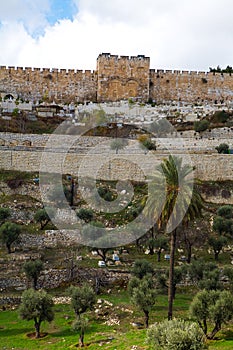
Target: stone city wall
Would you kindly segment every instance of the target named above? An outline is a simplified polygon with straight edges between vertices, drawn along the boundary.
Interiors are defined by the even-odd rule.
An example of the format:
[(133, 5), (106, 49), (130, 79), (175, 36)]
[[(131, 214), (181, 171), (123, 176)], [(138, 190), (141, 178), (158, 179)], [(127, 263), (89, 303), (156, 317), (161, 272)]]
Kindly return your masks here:
[(230, 74), (224, 73), (225, 74), (209, 72), (179, 71), (156, 70), (150, 69), (150, 98), (151, 98), (157, 101), (186, 101), (191, 103), (207, 101), (221, 103), (231, 101), (233, 96), (233, 78)]
[(35, 68), (10, 67), (0, 66), (0, 91), (12, 94), (16, 94), (25, 100), (36, 101), (44, 100), (62, 102), (69, 102), (74, 101), (79, 102), (83, 102), (87, 100), (96, 101), (96, 91), (97, 77), (96, 73), (89, 70), (84, 71), (80, 70), (63, 69)]
[(224, 102), (231, 101), (233, 94), (233, 77), (227, 73), (200, 72), (192, 71), (160, 70), (150, 69), (150, 58), (143, 55), (133, 56), (124, 56), (112, 55), (109, 53), (103, 53), (98, 56), (97, 61), (97, 67), (95, 71), (86, 70), (86, 71), (70, 69), (15, 67), (0, 66), (0, 92), (10, 94), (31, 101), (38, 101), (40, 100), (61, 103), (93, 101), (94, 102), (118, 101), (124, 99), (135, 98), (141, 101), (155, 100), (156, 102), (175, 101), (182, 101), (192, 103), (204, 101), (215, 102)]

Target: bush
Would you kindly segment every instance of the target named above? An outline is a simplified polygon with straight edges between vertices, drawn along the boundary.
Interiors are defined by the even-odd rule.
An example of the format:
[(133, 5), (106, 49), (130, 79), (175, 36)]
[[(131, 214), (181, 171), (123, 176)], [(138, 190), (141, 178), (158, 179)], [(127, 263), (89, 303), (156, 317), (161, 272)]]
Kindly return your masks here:
[(89, 222), (93, 219), (94, 215), (93, 210), (91, 209), (85, 208), (81, 208), (77, 213), (77, 215), (80, 219), (86, 221), (84, 222)]
[(197, 323), (177, 319), (169, 321), (167, 320), (157, 324), (152, 325), (147, 332), (147, 343), (151, 345), (152, 349), (161, 350), (196, 350), (207, 349), (205, 342), (206, 339), (204, 333)]
[(220, 145), (215, 148), (216, 149), (218, 153), (223, 154), (228, 154), (229, 152), (229, 145), (225, 143), (221, 143)]
[(148, 135), (143, 135), (139, 136), (138, 140), (140, 144), (142, 147), (143, 148), (147, 149), (148, 150), (156, 150), (156, 145), (151, 139)]
[(195, 132), (201, 132), (207, 130), (209, 127), (209, 121), (207, 120), (200, 120), (202, 121), (198, 121), (194, 122), (194, 128)]
[(218, 111), (214, 113), (213, 117), (212, 121), (213, 119), (213, 122), (218, 122), (223, 123), (227, 122), (227, 121), (229, 118), (229, 114), (223, 110), (222, 111)]

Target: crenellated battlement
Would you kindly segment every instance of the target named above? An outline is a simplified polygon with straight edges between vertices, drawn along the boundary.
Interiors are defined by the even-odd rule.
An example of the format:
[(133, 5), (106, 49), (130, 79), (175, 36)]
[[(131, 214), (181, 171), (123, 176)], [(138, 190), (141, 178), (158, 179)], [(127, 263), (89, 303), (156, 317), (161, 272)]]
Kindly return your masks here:
[(179, 70), (173, 70), (155, 69), (150, 69), (150, 74), (164, 74), (179, 75), (183, 75), (181, 76), (188, 75), (196, 75), (203, 76), (203, 75), (207, 76), (226, 77), (232, 77), (233, 79), (233, 75), (229, 73), (210, 72), (202, 71), (197, 71)]
[(26, 67), (8, 66), (0, 66), (0, 70), (2, 71), (11, 72), (37, 72), (44, 73), (42, 72), (59, 73), (80, 73), (80, 72), (89, 74), (90, 72), (93, 74), (97, 71), (93, 70), (86, 70), (72, 69), (54, 68), (46, 68), (30, 67)]
[(120, 55), (112, 55), (109, 53), (103, 53), (98, 56), (97, 61), (102, 59), (115, 60), (120, 61), (124, 60), (131, 61), (140, 60), (140, 61), (144, 60), (146, 61), (150, 61), (150, 58), (145, 56), (145, 55), (130, 56)]
[(98, 56), (96, 70), (88, 70), (57, 68), (18, 67), (10, 66), (0, 66), (0, 92), (17, 95), (21, 98), (31, 101), (41, 100), (51, 102), (76, 102), (80, 103), (87, 101), (99, 102), (108, 101), (115, 101), (132, 98), (141, 101), (153, 100), (157, 102), (176, 101), (182, 100), (193, 103), (203, 101), (220, 102), (232, 100), (233, 96), (233, 75), (226, 73), (180, 70), (150, 69), (150, 58), (143, 55), (131, 56), (117, 55), (113, 55), (109, 53), (102, 53)]

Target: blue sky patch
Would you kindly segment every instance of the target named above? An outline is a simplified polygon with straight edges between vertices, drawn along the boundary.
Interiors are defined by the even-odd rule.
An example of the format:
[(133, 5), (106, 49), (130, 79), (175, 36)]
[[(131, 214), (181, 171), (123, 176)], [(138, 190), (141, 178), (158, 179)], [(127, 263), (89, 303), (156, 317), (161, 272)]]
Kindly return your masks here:
[(59, 20), (65, 19), (69, 19), (72, 20), (74, 15), (77, 13), (77, 8), (73, 2), (72, 0), (51, 0), (51, 4), (50, 13), (48, 13), (46, 17), (48, 21), (51, 25), (53, 25)]

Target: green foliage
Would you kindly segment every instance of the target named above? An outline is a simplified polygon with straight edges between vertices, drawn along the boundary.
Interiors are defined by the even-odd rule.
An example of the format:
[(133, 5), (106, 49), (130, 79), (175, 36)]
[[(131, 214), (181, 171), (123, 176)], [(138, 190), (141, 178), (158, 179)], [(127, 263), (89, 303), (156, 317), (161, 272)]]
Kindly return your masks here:
[(84, 315), (80, 315), (80, 317), (75, 319), (75, 320), (72, 325), (72, 329), (76, 332), (79, 332), (80, 338), (79, 336), (79, 341), (80, 347), (83, 347), (84, 345), (84, 336), (86, 329), (87, 331), (88, 323), (88, 318), (84, 317)]
[(40, 209), (35, 213), (34, 218), (35, 221), (40, 223), (40, 226), (41, 230), (47, 225), (50, 220), (50, 217), (46, 210), (47, 209)]
[(87, 329), (88, 323), (88, 318), (84, 317), (84, 315), (80, 315), (80, 318), (76, 318), (72, 325), (72, 329), (77, 332), (83, 333)]
[(97, 125), (102, 125), (106, 123), (108, 119), (107, 118), (105, 111), (102, 108), (98, 110), (94, 110), (93, 113), (93, 120), (96, 126)]
[(9, 208), (5, 208), (1, 207), (0, 210), (0, 224), (2, 224), (10, 215), (10, 210)]
[(232, 235), (233, 231), (233, 206), (229, 205), (223, 205), (225, 206), (221, 206), (217, 211), (217, 216), (214, 217), (213, 224), (213, 228), (217, 233), (222, 234), (228, 234)]
[(139, 259), (141, 260), (135, 260), (134, 265), (132, 268), (131, 273), (131, 274), (139, 279), (141, 279), (148, 274), (152, 275), (154, 273), (154, 269), (153, 266), (148, 260), (144, 259)]
[(94, 214), (92, 209), (85, 208), (81, 208), (81, 209), (77, 211), (77, 215), (80, 219), (85, 221), (86, 222), (91, 222), (89, 221), (93, 220)]
[(139, 136), (138, 140), (143, 149), (152, 150), (156, 150), (156, 146), (155, 142), (152, 141), (150, 136), (146, 135), (142, 135), (140, 136)]
[(102, 230), (104, 227), (103, 223), (98, 221), (92, 221), (89, 223), (90, 224), (83, 227), (82, 233), (85, 240), (86, 245), (90, 246), (93, 251), (93, 248), (105, 263), (107, 260), (107, 252), (112, 249), (112, 245), (114, 245), (113, 238), (109, 232), (109, 236), (105, 231)]
[(226, 219), (232, 219), (233, 217), (233, 206), (231, 205), (224, 205), (220, 207), (219, 207), (217, 211), (217, 215), (225, 218)]
[(216, 260), (218, 260), (218, 257), (223, 248), (227, 243), (227, 241), (226, 237), (221, 236), (219, 237), (213, 237), (213, 236), (209, 238), (208, 242), (209, 244), (212, 248), (214, 252), (215, 261)]
[(164, 321), (160, 323), (152, 325), (147, 331), (147, 343), (151, 345), (152, 349), (159, 350), (199, 350), (206, 349), (205, 340), (205, 336), (202, 330), (197, 323), (193, 322), (176, 319), (177, 320)]
[(158, 262), (162, 261), (161, 260), (161, 254), (162, 250), (167, 250), (169, 246), (169, 242), (168, 237), (167, 237), (163, 235), (158, 235), (154, 240), (154, 248), (155, 248), (157, 252)]
[(68, 290), (68, 294), (70, 295), (71, 299), (71, 304), (77, 317), (80, 317), (80, 315), (89, 310), (92, 310), (94, 305), (96, 302), (96, 296), (94, 291), (90, 285), (86, 284), (82, 285), (84, 286), (79, 287), (71, 286)]
[(209, 127), (209, 121), (207, 120), (203, 120), (199, 121), (195, 121), (194, 124), (194, 128), (195, 132), (201, 132), (207, 130)]
[(233, 267), (225, 267), (223, 271), (223, 275), (227, 277), (229, 281), (230, 289), (231, 292), (233, 292)]
[(128, 101), (129, 106), (136, 104), (135, 103), (133, 99), (131, 98), (129, 98)]
[(0, 237), (3, 243), (4, 244), (6, 245), (8, 253), (11, 253), (11, 245), (19, 239), (21, 228), (20, 226), (14, 223), (8, 222), (4, 222), (0, 228)]
[(217, 290), (222, 289), (222, 284), (220, 280), (220, 271), (218, 268), (214, 268), (216, 269), (204, 271), (203, 274), (203, 278), (200, 282), (199, 280), (199, 285), (198, 285), (200, 289), (213, 290)]
[(231, 66), (227, 65), (225, 69), (222, 69), (218, 64), (217, 68), (215, 68), (209, 67), (210, 72), (217, 73), (229, 73), (229, 74), (233, 73), (233, 70)]
[(36, 289), (37, 287), (37, 282), (40, 274), (43, 269), (44, 268), (43, 263), (41, 260), (32, 260), (25, 262), (23, 266), (23, 271), (25, 272), (27, 279), (33, 282), (33, 288)]
[(217, 332), (221, 330), (222, 324), (231, 321), (233, 317), (233, 298), (232, 294), (228, 291), (216, 291), (212, 290), (210, 291), (204, 290), (196, 294), (190, 306), (190, 312), (191, 316), (195, 318), (206, 335), (208, 331), (207, 321), (208, 321), (214, 324), (213, 330), (208, 334), (208, 339), (213, 339)]
[(116, 154), (118, 154), (118, 151), (125, 148), (127, 146), (128, 142), (126, 139), (118, 138), (116, 138), (111, 141), (110, 146), (111, 149), (116, 151)]
[(216, 264), (211, 262), (205, 262), (201, 259), (194, 261), (190, 264), (188, 265), (187, 270), (188, 273), (191, 280), (197, 287), (201, 289), (205, 289), (209, 290), (213, 289), (215, 290), (220, 288), (221, 287), (220, 280), (220, 272)]
[(14, 108), (13, 113), (12, 111), (13, 116), (17, 116), (19, 113), (19, 109), (18, 108)]
[(215, 216), (213, 222), (213, 227), (214, 231), (215, 231), (220, 234), (227, 233), (232, 233), (232, 223), (233, 225), (232, 219), (226, 219), (220, 216)]
[(223, 110), (224, 111), (217, 111), (213, 114), (212, 119), (213, 122), (222, 123), (228, 122), (227, 121), (229, 118), (229, 113), (227, 113), (227, 112)]
[(36, 337), (39, 338), (40, 336), (40, 326), (43, 321), (51, 322), (54, 318), (53, 306), (54, 304), (51, 296), (46, 293), (46, 292), (42, 290), (40, 291), (36, 291), (32, 289), (23, 292), (22, 296), (22, 300), (21, 304), (19, 308), (19, 314), (22, 319), (28, 320), (34, 320), (34, 324), (36, 332)]
[(116, 196), (111, 189), (106, 186), (99, 186), (98, 189), (98, 193), (104, 200), (109, 201), (113, 201), (116, 197)]
[(146, 327), (148, 327), (149, 321), (149, 313), (153, 308), (155, 304), (156, 300), (156, 292), (153, 283), (153, 281), (150, 275), (146, 275), (141, 279), (134, 277), (129, 281), (128, 288), (129, 293), (131, 297), (131, 302), (135, 305), (142, 311), (144, 312), (145, 318), (145, 323)]
[(68, 289), (68, 293), (71, 297), (71, 304), (74, 310), (76, 317), (75, 321), (73, 322), (72, 327), (74, 331), (79, 332), (80, 337), (79, 340), (80, 346), (83, 347), (84, 345), (84, 334), (88, 325), (88, 319), (83, 315), (86, 311), (91, 310), (92, 310), (94, 305), (96, 302), (96, 296), (94, 291), (91, 286), (86, 283), (80, 287), (76, 287), (72, 286)]
[(229, 152), (229, 145), (225, 143), (222, 143), (218, 146), (214, 148), (216, 149), (218, 153), (223, 154), (228, 154)]

